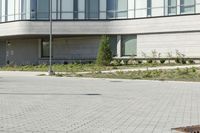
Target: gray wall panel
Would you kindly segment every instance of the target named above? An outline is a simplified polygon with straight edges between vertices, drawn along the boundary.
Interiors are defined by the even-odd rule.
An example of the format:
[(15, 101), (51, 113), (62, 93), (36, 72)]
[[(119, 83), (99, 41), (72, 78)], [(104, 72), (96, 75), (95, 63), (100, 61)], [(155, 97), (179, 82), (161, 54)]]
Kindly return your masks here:
[(25, 64), (23, 65), (30, 64), (37, 64), (38, 62), (38, 45), (39, 41), (36, 39), (27, 39), (25, 40), (10, 40), (10, 45), (7, 46), (7, 54), (8, 52), (7, 61), (8, 59), (11, 64)]

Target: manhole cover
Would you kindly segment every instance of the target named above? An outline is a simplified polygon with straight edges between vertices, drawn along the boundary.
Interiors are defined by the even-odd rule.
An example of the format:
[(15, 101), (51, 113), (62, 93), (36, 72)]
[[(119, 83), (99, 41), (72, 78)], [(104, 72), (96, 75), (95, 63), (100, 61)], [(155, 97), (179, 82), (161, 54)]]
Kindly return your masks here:
[(200, 125), (195, 125), (197, 126), (190, 126), (184, 127), (172, 128), (172, 130), (178, 131), (184, 133), (200, 133)]

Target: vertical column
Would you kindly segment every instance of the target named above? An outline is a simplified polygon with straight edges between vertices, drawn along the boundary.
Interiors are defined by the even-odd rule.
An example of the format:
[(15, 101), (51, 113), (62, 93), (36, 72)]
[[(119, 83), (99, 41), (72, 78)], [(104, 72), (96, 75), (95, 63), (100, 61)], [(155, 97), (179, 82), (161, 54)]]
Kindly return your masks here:
[(122, 42), (121, 39), (121, 35), (117, 35), (117, 57), (121, 57), (122, 56), (121, 49), (122, 48), (121, 43)]

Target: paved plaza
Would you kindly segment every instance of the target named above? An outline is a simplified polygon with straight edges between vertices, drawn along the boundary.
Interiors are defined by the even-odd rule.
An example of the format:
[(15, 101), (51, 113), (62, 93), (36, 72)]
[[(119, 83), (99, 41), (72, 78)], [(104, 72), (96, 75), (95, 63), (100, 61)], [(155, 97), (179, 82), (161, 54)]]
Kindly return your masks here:
[(150, 81), (124, 80), (93, 79), (81, 78), (68, 78), (41, 76), (36, 76), (38, 73), (5, 72), (0, 72), (0, 133), (176, 133), (171, 131), (171, 128), (183, 126), (198, 125), (200, 124), (200, 83), (182, 82)]

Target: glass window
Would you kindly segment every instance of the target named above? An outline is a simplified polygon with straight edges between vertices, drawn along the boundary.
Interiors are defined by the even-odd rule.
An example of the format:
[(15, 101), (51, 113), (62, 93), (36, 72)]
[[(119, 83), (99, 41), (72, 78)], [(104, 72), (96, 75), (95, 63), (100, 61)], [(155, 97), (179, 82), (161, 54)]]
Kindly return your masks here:
[(15, 0), (15, 12), (14, 10), (15, 14), (15, 20), (20, 20), (20, 0)]
[(38, 0), (37, 3), (37, 19), (49, 19), (49, 0)]
[(180, 7), (181, 5), (180, 10), (181, 14), (194, 13), (195, 11), (195, 0), (180, 0)]
[(152, 11), (151, 16), (163, 16), (164, 14), (164, 0), (152, 0), (152, 6), (151, 13)]
[(147, 0), (135, 0), (136, 4), (135, 2), (136, 6), (136, 13), (135, 13), (137, 18), (144, 17), (148, 16), (147, 15)]
[(152, 12), (152, 1), (151, 0), (147, 0), (147, 16), (151, 16)]
[(6, 6), (7, 10), (7, 20), (9, 21), (13, 21), (14, 19), (14, 1), (12, 0), (7, 0), (7, 8)]
[(0, 0), (0, 22), (2, 22), (2, 0)]
[(31, 1), (30, 5), (31, 3), (30, 11), (31, 19), (35, 19), (36, 18), (37, 4), (37, 0), (31, 0)]
[(117, 18), (127, 18), (128, 16), (128, 1), (126, 0), (118, 0), (116, 4), (118, 5), (116, 5), (117, 7), (116, 6), (117, 11)]
[(127, 18), (128, 16), (128, 0), (107, 0), (107, 18)]
[(134, 18), (135, 16), (135, 0), (128, 0), (128, 18)]
[(114, 18), (117, 16), (115, 15), (116, 9), (116, 0), (107, 0), (107, 18)]
[(78, 0), (78, 18), (80, 19), (84, 19), (85, 17), (85, 0)]
[(177, 0), (168, 0), (168, 4), (167, 2), (168, 8), (168, 15), (173, 15), (177, 14)]
[(23, 21), (26, 17), (26, 1), (25, 0), (21, 0), (21, 18)]
[(2, 14), (1, 21), (1, 22), (5, 22), (6, 16), (5, 18), (6, 12), (5, 11), (6, 7), (5, 9), (6, 5), (5, 7), (6, 0), (2, 0), (2, 9), (1, 16)]
[(41, 57), (49, 57), (50, 53), (49, 54), (50, 50), (49, 52), (50, 49), (49, 45), (49, 41), (46, 41), (42, 40), (41, 45)]
[(61, 11), (62, 13), (61, 18), (64, 19), (73, 19), (73, 0), (62, 0), (61, 5)]
[(102, 19), (106, 19), (106, 0), (101, 0), (99, 1), (100, 3), (100, 9), (99, 18)]
[(133, 56), (137, 55), (137, 36), (133, 35), (123, 35), (122, 38), (121, 42), (122, 46), (122, 56)]
[(110, 36), (109, 37), (109, 43), (112, 53), (112, 55), (113, 57), (117, 55), (117, 36), (116, 35), (112, 35)]
[(78, 19), (78, 0), (74, 0), (74, 19)]
[(87, 18), (91, 18), (89, 19), (93, 18), (96, 19), (94, 18), (99, 18), (99, 0), (86, 0), (86, 4), (85, 2), (86, 6), (86, 10), (85, 11), (86, 15), (85, 13), (86, 17)]

